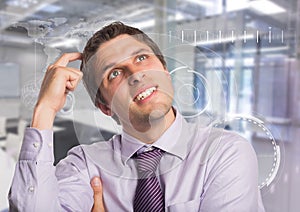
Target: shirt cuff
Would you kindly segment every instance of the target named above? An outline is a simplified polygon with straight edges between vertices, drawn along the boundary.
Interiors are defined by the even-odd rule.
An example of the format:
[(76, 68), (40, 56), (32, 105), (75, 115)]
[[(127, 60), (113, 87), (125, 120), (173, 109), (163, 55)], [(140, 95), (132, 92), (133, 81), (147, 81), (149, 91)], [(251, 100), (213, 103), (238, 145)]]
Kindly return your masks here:
[(54, 162), (53, 143), (53, 131), (51, 130), (39, 130), (35, 128), (26, 128), (22, 145), (20, 153), (19, 160), (23, 160), (40, 161)]

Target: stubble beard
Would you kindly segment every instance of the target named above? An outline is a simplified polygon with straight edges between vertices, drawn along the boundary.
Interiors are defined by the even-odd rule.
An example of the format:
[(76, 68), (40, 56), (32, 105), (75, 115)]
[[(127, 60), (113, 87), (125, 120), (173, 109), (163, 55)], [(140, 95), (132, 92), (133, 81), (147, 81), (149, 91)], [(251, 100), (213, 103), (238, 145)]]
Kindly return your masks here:
[(164, 103), (153, 104), (150, 108), (146, 108), (145, 110), (137, 108), (135, 108), (135, 105), (130, 105), (129, 110), (129, 119), (130, 123), (134, 129), (140, 132), (144, 132), (148, 131), (158, 122), (165, 122), (164, 118), (166, 115), (170, 110), (172, 106), (172, 100), (170, 100)]

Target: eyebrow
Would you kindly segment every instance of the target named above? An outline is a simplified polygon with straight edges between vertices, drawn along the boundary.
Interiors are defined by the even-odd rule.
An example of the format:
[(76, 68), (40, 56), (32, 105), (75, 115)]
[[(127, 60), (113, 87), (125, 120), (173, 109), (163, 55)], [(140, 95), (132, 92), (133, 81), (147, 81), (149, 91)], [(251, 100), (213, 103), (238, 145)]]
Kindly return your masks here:
[[(152, 52), (148, 49), (142, 48), (140, 49), (139, 49), (131, 53), (129, 57), (131, 57), (139, 54), (143, 52)], [(116, 65), (118, 63), (113, 62), (112, 63), (105, 65), (101, 70), (102, 73), (104, 73), (109, 69)]]

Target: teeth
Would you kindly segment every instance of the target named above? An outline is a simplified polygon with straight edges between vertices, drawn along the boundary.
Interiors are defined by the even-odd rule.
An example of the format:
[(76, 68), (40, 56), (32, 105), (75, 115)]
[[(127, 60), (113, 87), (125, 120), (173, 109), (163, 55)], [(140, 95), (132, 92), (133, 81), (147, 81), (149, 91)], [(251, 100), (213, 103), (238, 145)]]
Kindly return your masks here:
[(136, 99), (139, 101), (144, 99), (153, 93), (156, 89), (156, 87), (152, 87), (148, 89), (138, 95), (137, 95)]

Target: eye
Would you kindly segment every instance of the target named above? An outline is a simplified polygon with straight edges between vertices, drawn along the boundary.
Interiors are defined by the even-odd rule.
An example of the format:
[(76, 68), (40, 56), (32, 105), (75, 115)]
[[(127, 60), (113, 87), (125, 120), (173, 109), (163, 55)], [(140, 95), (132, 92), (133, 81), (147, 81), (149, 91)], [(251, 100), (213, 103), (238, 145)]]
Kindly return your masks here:
[(147, 55), (141, 55), (137, 56), (137, 60), (136, 58), (137, 62), (140, 62), (146, 59), (147, 59)]
[(116, 69), (115, 70), (111, 70), (113, 71), (109, 74), (108, 79), (111, 80), (112, 80), (119, 76), (122, 72), (120, 70)]

